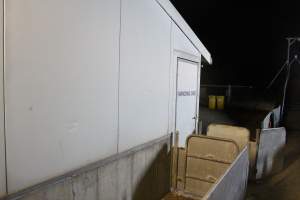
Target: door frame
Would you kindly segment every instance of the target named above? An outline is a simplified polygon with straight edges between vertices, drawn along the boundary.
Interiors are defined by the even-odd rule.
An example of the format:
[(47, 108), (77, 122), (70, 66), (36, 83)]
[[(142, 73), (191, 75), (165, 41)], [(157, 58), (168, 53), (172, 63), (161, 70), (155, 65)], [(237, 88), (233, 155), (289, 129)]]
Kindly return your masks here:
[(183, 61), (192, 63), (197, 65), (197, 85), (196, 98), (195, 117), (195, 128), (196, 134), (200, 134), (198, 133), (199, 125), (199, 111), (200, 93), (200, 89), (201, 69), (201, 54), (199, 57), (182, 51), (174, 50), (174, 54), (173, 59), (174, 57), (174, 61), (175, 67), (174, 65), (175, 71), (176, 71), (174, 80), (175, 84), (174, 91), (175, 89), (174, 95), (175, 93), (174, 116), (174, 130), (176, 133), (177, 129), (177, 100), (178, 76), (178, 65), (180, 60), (184, 60)]

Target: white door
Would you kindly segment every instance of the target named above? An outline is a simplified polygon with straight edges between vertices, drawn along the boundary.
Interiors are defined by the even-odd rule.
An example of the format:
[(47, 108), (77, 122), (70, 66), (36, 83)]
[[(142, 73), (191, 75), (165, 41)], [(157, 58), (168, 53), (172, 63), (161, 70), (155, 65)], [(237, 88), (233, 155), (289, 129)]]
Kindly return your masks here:
[(198, 95), (198, 86), (199, 81), (198, 77), (199, 63), (194, 62), (183, 59), (178, 58), (177, 67), (177, 90), (176, 113), (176, 130), (179, 131), (179, 146), (184, 147), (187, 136), (191, 134), (196, 128), (197, 109)]

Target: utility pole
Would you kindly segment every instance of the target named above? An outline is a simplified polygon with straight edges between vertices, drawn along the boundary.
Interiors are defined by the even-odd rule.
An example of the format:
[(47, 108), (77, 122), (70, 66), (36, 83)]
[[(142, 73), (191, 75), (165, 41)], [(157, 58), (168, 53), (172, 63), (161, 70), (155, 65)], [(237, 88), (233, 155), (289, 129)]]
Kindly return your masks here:
[(285, 108), (286, 98), (287, 89), (290, 77), (291, 70), (291, 66), (296, 62), (300, 65), (300, 61), (297, 53), (292, 55), (291, 56), (291, 51), (294, 47), (294, 46), (297, 42), (300, 43), (300, 37), (288, 37), (290, 38), (286, 38), (288, 43), (287, 50), (287, 57), (285, 62), (283, 65), (274, 77), (267, 87), (267, 89), (269, 89), (277, 79), (284, 69), (286, 69), (286, 75), (284, 83), (282, 100), (281, 104), (280, 117), (280, 121), (282, 122)]

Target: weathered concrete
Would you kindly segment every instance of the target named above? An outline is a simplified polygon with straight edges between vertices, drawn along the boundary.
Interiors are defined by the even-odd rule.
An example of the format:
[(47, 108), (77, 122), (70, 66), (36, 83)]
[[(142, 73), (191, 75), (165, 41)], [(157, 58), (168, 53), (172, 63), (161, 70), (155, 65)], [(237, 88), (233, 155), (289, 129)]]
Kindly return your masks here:
[(86, 200), (84, 199), (93, 200), (97, 200), (98, 194), (99, 194), (97, 184), (98, 186), (98, 170), (96, 169), (80, 175), (72, 179), (73, 199), (76, 200)]
[(148, 143), (134, 148), (130, 150), (106, 159), (90, 165), (65, 175), (17, 193), (5, 198), (5, 200), (81, 200), (142, 200), (159, 200), (169, 191), (170, 171), (170, 149), (171, 137), (168, 135)]
[(116, 200), (117, 198), (118, 189), (117, 186), (118, 178), (117, 167), (118, 161), (116, 161), (111, 163), (110, 163), (98, 169), (99, 185), (98, 184), (99, 190), (99, 199), (102, 200)]
[(67, 178), (59, 182), (57, 182), (52, 184), (47, 187), (38, 189), (38, 190), (33, 191), (26, 194), (24, 194), (20, 197), (15, 198), (13, 199), (30, 200), (42, 200), (40, 199), (47, 200), (53, 200), (51, 199), (60, 200), (73, 200), (72, 183), (71, 179), (69, 178)]
[(133, 156), (128, 156), (123, 158), (118, 161), (118, 169), (117, 167), (118, 173), (118, 198), (116, 199), (124, 200), (128, 200), (132, 199), (133, 188), (132, 187), (132, 178), (133, 170), (132, 172), (133, 166)]

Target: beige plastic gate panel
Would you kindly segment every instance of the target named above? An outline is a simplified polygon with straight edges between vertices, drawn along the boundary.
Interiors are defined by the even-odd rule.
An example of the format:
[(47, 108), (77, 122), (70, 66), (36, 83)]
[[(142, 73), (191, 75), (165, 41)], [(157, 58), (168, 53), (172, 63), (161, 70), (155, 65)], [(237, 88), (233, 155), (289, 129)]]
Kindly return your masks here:
[(188, 142), (187, 146), (187, 150), (188, 156), (204, 157), (207, 158), (225, 162), (230, 163), (234, 160), (239, 152), (239, 150), (238, 146), (234, 141), (221, 138), (208, 137), (200, 136), (190, 136), (187, 140)]
[(235, 141), (239, 145), (239, 149), (241, 150), (249, 143), (250, 139), (250, 132), (248, 129), (241, 127), (233, 126), (218, 124), (211, 124), (208, 126), (207, 135), (209, 136), (223, 138), (227, 139), (231, 139)]
[(194, 179), (187, 179), (186, 184), (185, 195), (189, 195), (195, 197), (201, 197), (205, 196), (205, 194), (209, 191), (213, 184), (214, 183), (204, 182), (206, 181), (201, 181)]
[(189, 193), (199, 197), (203, 197), (209, 190), (213, 185), (226, 171), (237, 156), (239, 152), (238, 145), (232, 140), (203, 136), (197, 136), (191, 135), (187, 140), (187, 152), (185, 186), (185, 193)]
[[(229, 167), (230, 163), (220, 163), (213, 161), (200, 159), (196, 159), (188, 157), (186, 162), (190, 164), (187, 166), (187, 170), (186, 177), (196, 177), (209, 182), (214, 183), (218, 178), (219, 177), (224, 174), (228, 167)], [(199, 170), (199, 166), (201, 166), (201, 170)]]
[(210, 190), (202, 199), (203, 200), (241, 200), (245, 199), (245, 195), (247, 187), (248, 178), (249, 160), (249, 152), (247, 147), (245, 147), (239, 154), (235, 160), (228, 169), (224, 175), (221, 176), (217, 182)]
[(166, 195), (162, 200), (194, 200), (194, 199), (181, 196), (176, 193), (170, 193)]

